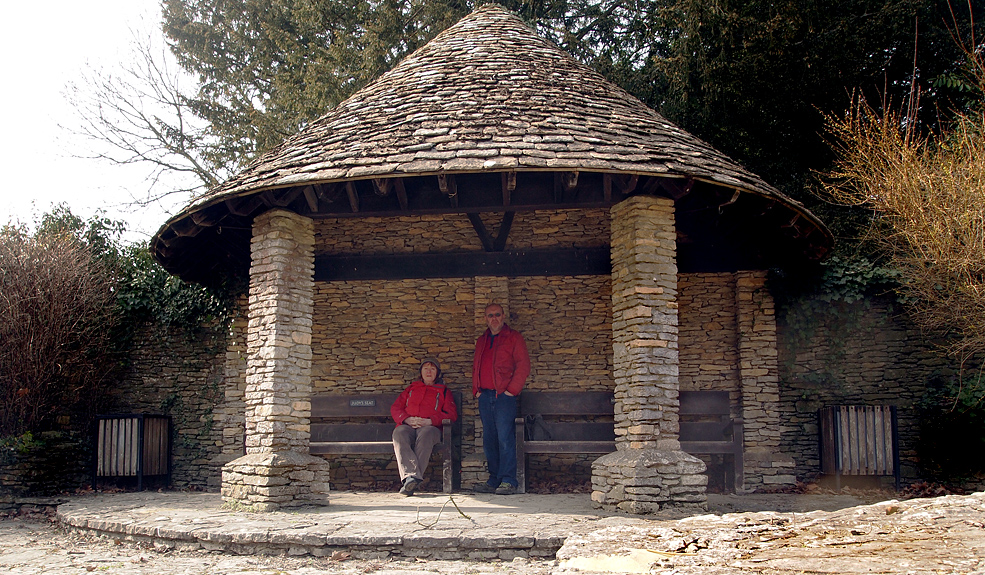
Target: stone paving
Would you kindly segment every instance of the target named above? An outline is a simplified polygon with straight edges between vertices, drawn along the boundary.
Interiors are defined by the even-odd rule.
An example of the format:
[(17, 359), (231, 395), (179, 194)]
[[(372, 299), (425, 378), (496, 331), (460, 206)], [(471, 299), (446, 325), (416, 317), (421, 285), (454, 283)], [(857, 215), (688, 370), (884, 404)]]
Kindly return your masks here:
[(67, 528), (137, 542), (156, 542), (184, 550), (224, 551), (238, 554), (309, 555), (323, 558), (342, 551), (359, 558), (376, 559), (399, 557), (437, 559), (511, 560), (516, 557), (552, 557), (569, 535), (588, 532), (601, 524), (633, 524), (646, 520), (594, 511), (588, 494), (502, 496), (462, 494), (453, 495), (421, 493), (409, 498), (393, 493), (332, 492), (329, 506), (300, 508), (292, 511), (257, 513), (248, 508), (224, 506), (217, 493), (124, 493), (75, 498), (58, 507), (57, 520)]
[(592, 510), (588, 494), (528, 495), (509, 496), (422, 493), (408, 499), (392, 493), (334, 493), (331, 506), (270, 513), (224, 508), (216, 493), (131, 493), (78, 496), (61, 503), (50, 521), (17, 518), (0, 521), (0, 573), (62, 575), (82, 573), (232, 575), (255, 574), (310, 575), (317, 573), (376, 573), (392, 575), (526, 573), (536, 575), (585, 575), (591, 573), (674, 573), (680, 575), (788, 575), (805, 573), (968, 574), (985, 575), (985, 493), (898, 501), (875, 495), (774, 495), (710, 496), (708, 514), (681, 518), (670, 513), (644, 518)]

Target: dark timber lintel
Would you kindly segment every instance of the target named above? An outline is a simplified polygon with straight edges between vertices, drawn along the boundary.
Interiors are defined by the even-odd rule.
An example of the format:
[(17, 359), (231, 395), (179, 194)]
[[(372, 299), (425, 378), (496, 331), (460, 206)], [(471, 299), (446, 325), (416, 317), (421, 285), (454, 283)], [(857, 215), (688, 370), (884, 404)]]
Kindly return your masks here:
[(509, 251), (499, 252), (475, 252), (350, 256), (321, 255), (315, 258), (314, 281), (425, 279), (430, 278), (455, 278), (485, 276), (525, 277), (536, 276), (607, 275), (611, 273), (610, 248), (605, 246), (593, 248)]

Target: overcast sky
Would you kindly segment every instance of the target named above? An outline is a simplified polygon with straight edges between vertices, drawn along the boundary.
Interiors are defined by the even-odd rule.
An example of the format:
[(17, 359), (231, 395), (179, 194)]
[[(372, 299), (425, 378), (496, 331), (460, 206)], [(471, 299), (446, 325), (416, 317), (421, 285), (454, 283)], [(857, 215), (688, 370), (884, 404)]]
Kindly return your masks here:
[(88, 217), (100, 209), (115, 219), (126, 220), (132, 232), (127, 239), (145, 238), (153, 234), (185, 200), (166, 206), (158, 205), (136, 210), (128, 204), (147, 193), (147, 170), (121, 167), (95, 161), (72, 158), (72, 148), (86, 145), (58, 126), (78, 125), (72, 109), (65, 101), (63, 92), (68, 82), (79, 81), (86, 66), (110, 68), (131, 57), (132, 29), (159, 36), (159, 0), (13, 0), (5, 4), (3, 17), (0, 21), (0, 52), (4, 60), (0, 101), (3, 110), (2, 137), (0, 141), (0, 171), (3, 175), (0, 187), (0, 224), (13, 220), (29, 223), (56, 204), (67, 203), (74, 213)]

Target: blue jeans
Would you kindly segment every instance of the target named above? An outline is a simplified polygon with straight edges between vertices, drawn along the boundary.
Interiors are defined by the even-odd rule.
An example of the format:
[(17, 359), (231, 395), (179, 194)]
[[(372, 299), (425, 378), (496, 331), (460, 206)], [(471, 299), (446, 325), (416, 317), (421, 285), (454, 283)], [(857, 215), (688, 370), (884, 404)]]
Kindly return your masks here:
[(519, 484), (516, 476), (517, 466), (515, 435), (515, 419), (517, 411), (517, 397), (504, 394), (497, 395), (494, 390), (483, 390), (478, 399), (479, 413), (483, 428), (483, 447), (490, 477), (487, 483), (492, 486), (498, 486), (502, 483), (507, 483), (515, 487)]

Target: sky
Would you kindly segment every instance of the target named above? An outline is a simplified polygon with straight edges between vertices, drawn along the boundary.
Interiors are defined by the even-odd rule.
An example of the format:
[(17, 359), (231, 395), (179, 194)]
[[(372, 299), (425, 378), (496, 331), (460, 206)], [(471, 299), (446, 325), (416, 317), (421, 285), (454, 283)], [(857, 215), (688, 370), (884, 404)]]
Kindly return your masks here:
[(72, 156), (92, 145), (63, 128), (80, 124), (63, 94), (67, 82), (80, 82), (87, 67), (111, 69), (130, 58), (134, 31), (160, 36), (159, 0), (14, 0), (4, 5), (4, 16), (0, 21), (0, 52), (4, 61), (0, 84), (0, 109), (4, 110), (0, 131), (0, 225), (13, 221), (29, 224), (56, 204), (65, 203), (77, 215), (88, 217), (102, 210), (106, 215), (128, 223), (127, 241), (139, 241), (148, 238), (188, 201), (187, 196), (143, 208), (134, 208), (133, 199), (144, 197), (149, 189), (148, 169), (118, 166), (94, 160), (85, 160)]

